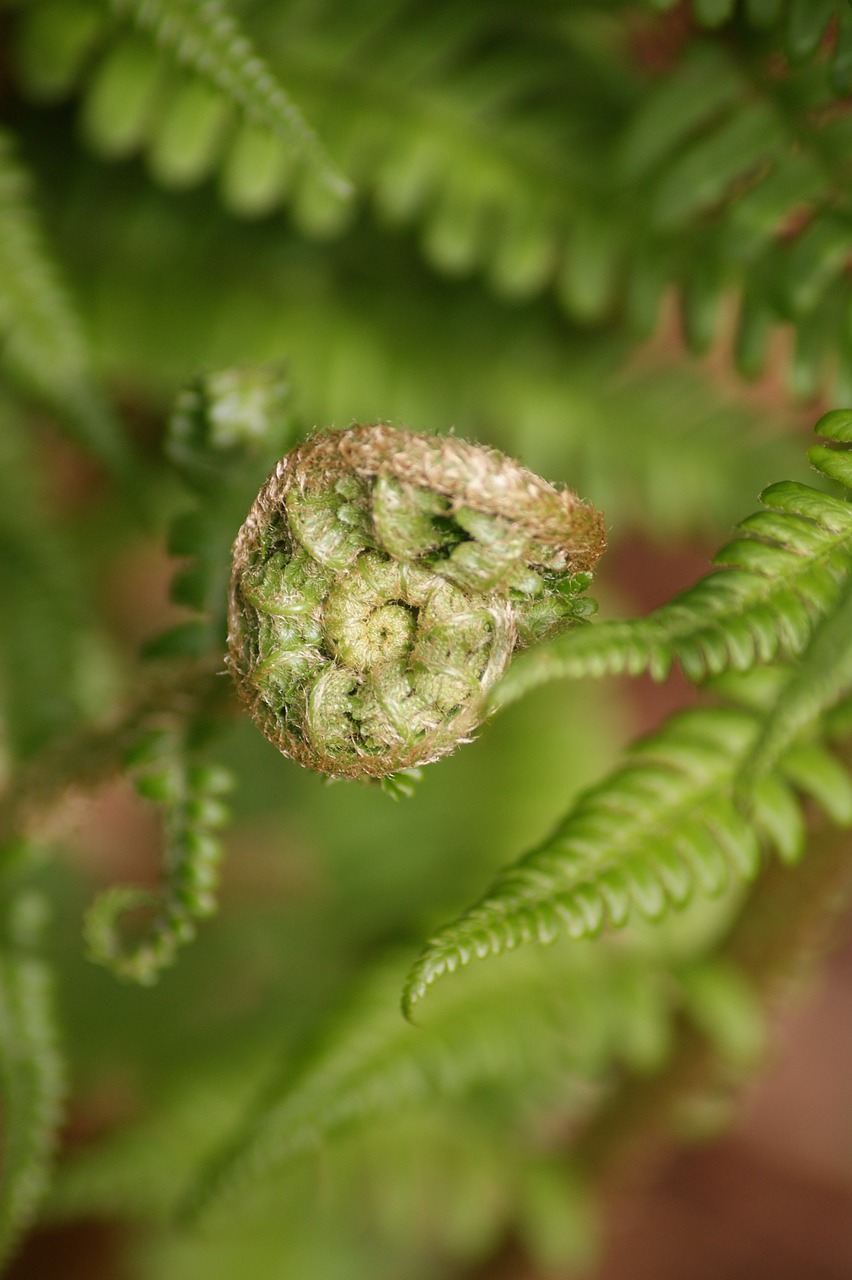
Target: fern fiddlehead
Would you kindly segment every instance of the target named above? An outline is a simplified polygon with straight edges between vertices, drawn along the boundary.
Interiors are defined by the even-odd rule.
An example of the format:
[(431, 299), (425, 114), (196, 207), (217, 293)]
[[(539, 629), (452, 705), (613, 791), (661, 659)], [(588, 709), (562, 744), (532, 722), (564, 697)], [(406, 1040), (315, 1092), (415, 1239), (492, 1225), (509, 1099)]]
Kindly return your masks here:
[(517, 649), (558, 630), (591, 610), (583, 594), (605, 542), (601, 515), (567, 489), (557, 489), (496, 451), (451, 438), (436, 438), (380, 424), (315, 435), (280, 461), (258, 496), (236, 541), (230, 597), (230, 661), (239, 691), (263, 732), (285, 755), (331, 776), (381, 778), (435, 759), (466, 739), (484, 717), (485, 698)]

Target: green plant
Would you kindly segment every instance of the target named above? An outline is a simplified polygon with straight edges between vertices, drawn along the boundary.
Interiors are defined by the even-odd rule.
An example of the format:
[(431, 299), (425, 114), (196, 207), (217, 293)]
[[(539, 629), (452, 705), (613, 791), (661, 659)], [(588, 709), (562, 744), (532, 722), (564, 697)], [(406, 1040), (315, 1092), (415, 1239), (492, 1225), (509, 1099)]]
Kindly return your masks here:
[[(710, 1101), (754, 1071), (766, 1051), (765, 1011), (826, 945), (852, 889), (847, 829), (852, 823), (852, 410), (850, 303), (852, 12), (841, 0), (695, 0), (691, 3), (275, 2), (30, 0), (0, 10), (9, 48), (0, 149), (0, 514), (3, 924), (0, 939), (0, 1259), (8, 1261), (29, 1230), (94, 1217), (124, 1224), (120, 1264), (140, 1278), (452, 1276), (485, 1262), (511, 1234), (542, 1270), (580, 1271), (593, 1265), (599, 1185), (628, 1152), (700, 1123)], [(583, 594), (604, 543), (600, 506), (615, 560), (633, 540), (723, 545), (706, 577), (640, 617), (626, 618), (625, 579), (600, 566), (601, 621)], [(154, 812), (161, 828), (162, 876), (125, 874), (118, 846), (103, 874), (81, 857), (72, 804), (119, 775), (124, 812)], [(667, 678), (676, 666), (697, 694), (641, 738), (603, 676)], [(139, 602), (133, 564), (165, 539), (175, 559), (168, 622)], [(230, 673), (277, 753), (239, 710), (225, 662), (230, 631)], [(805, 484), (801, 427), (819, 419)], [(478, 741), (419, 774), (482, 725)], [(741, 384), (765, 373), (762, 408)], [(62, 1139), (63, 1115), (87, 1140)]]

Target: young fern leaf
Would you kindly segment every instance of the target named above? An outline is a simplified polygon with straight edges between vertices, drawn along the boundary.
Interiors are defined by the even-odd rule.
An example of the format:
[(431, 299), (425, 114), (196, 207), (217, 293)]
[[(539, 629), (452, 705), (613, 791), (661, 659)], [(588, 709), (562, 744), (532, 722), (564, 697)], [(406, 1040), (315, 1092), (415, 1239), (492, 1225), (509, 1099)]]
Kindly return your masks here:
[[(786, 863), (796, 861), (803, 849), (804, 819), (782, 766), (755, 785), (750, 822), (735, 803), (735, 780), (756, 739), (761, 718), (735, 708), (690, 710), (672, 717), (659, 732), (631, 747), (625, 766), (582, 796), (552, 837), (500, 875), (482, 901), (430, 940), (406, 982), (402, 1004), (407, 1015), (438, 978), (470, 962), (528, 942), (550, 942), (563, 931), (576, 940), (597, 935), (605, 926), (623, 927), (634, 913), (649, 921), (659, 920), (673, 908), (684, 906), (696, 890), (712, 895), (721, 892), (732, 878), (750, 881), (760, 868), (762, 843), (772, 846)], [(850, 784), (845, 774), (834, 812), (849, 810)], [(795, 782), (818, 798), (819, 787), (810, 787), (807, 769), (799, 769)]]
[[(849, 64), (852, 35), (852, 20), (846, 0), (691, 0), (691, 8), (696, 21), (707, 29), (719, 28), (740, 13), (747, 25), (759, 32), (767, 32), (779, 27), (780, 46), (790, 61), (798, 62), (811, 58), (819, 52), (834, 23), (835, 27), (829, 53), (832, 63), (831, 81), (836, 93), (847, 93), (852, 86), (852, 68)], [(662, 12), (674, 7), (675, 0), (649, 0), (652, 7)]]
[(45, 906), (40, 897), (25, 893), (17, 898), (11, 909), (10, 937), (0, 952), (0, 1086), (4, 1125), (0, 1179), (0, 1266), (7, 1262), (19, 1239), (34, 1218), (49, 1181), (64, 1092), (64, 1072), (58, 1050), (51, 977), (44, 961), (32, 951), (43, 920)]
[(337, 172), (318, 137), (281, 86), (263, 59), (257, 54), (224, 0), (176, 0), (112, 0), (118, 12), (128, 12), (138, 26), (152, 33), (161, 46), (172, 52), (178, 59), (210, 82), (244, 111), (249, 118), (268, 129), (302, 154), (331, 192), (340, 199), (350, 198), (352, 185)]
[(0, 355), (13, 376), (47, 402), (65, 424), (94, 455), (117, 475), (128, 477), (132, 456), (119, 426), (96, 387), (82, 330), (48, 251), (30, 197), (30, 180), (16, 158), (13, 140), (5, 130), (0, 130)]
[[(834, 609), (844, 587), (852, 554), (852, 504), (796, 482), (779, 482), (760, 494), (765, 509), (745, 519), (737, 528), (738, 537), (717, 554), (715, 571), (642, 620), (605, 622), (575, 630), (538, 649), (519, 657), (493, 692), (492, 703), (501, 706), (516, 700), (529, 690), (552, 679), (650, 672), (654, 679), (665, 680), (673, 661), (678, 660), (687, 678), (695, 683), (729, 669), (740, 670), (803, 653), (819, 620)], [(817, 445), (809, 454), (812, 464), (828, 478), (852, 488), (852, 453)], [(843, 442), (842, 425), (849, 418), (838, 411), (821, 419), (815, 430), (828, 438)]]
[[(166, 449), (183, 482), (196, 498), (195, 506), (177, 517), (171, 531), (171, 550), (188, 559), (172, 583), (172, 599), (195, 610), (201, 617), (162, 634), (147, 646), (148, 658), (209, 660), (223, 655), (226, 642), (226, 605), (231, 542), (250, 497), (294, 432), (289, 385), (277, 365), (249, 369), (230, 369), (203, 375), (180, 394), (169, 427)], [(198, 761), (197, 750), (210, 735), (208, 708), (189, 703), (186, 712), (138, 736), (125, 761), (139, 794), (162, 807), (165, 842), (163, 887), (157, 892), (123, 885), (109, 889), (92, 905), (85, 924), (90, 956), (122, 978), (150, 986), (195, 934), (198, 921), (213, 915), (222, 845), (215, 832), (229, 817), (221, 798), (232, 786), (229, 771)], [(149, 920), (134, 942), (125, 938), (127, 919), (140, 913)]]
[[(821, 620), (809, 644), (781, 690), (764, 723), (752, 753), (746, 762), (740, 781), (742, 791), (746, 796), (755, 782), (769, 771), (786, 748), (806, 724), (815, 720), (819, 713), (838, 703), (852, 691), (852, 553), (847, 556), (846, 579), (835, 608)], [(831, 450), (819, 445), (811, 454), (814, 463), (852, 490), (852, 450)], [(817, 424), (817, 431), (827, 437), (847, 444), (852, 442), (852, 414), (846, 411), (832, 411)]]
[(768, 772), (793, 739), (823, 711), (837, 704), (852, 691), (852, 560), (850, 560), (849, 575), (836, 609), (822, 620), (811, 641), (789, 678), (764, 724), (753, 751), (745, 763), (739, 782), (741, 791), (746, 797), (756, 781)]
[[(135, 768), (135, 786), (140, 795), (162, 806), (165, 838), (163, 889), (158, 892), (124, 885), (108, 889), (96, 900), (87, 913), (85, 928), (90, 958), (110, 969), (117, 977), (144, 985), (153, 985), (162, 970), (172, 964), (180, 947), (194, 939), (197, 921), (208, 917), (216, 911), (215, 891), (223, 848), (214, 831), (228, 821), (229, 813), (221, 798), (233, 786), (230, 772), (219, 767), (193, 763), (182, 735), (154, 731), (135, 746), (128, 763)], [(143, 929), (142, 936), (128, 943), (119, 924), (131, 914), (139, 911), (153, 917)]]
[(246, 510), (260, 483), (282, 452), (292, 444), (298, 427), (291, 406), (291, 387), (281, 367), (273, 365), (254, 368), (233, 368), (202, 375), (179, 394), (169, 425), (166, 450), (179, 476), (196, 501), (173, 520), (169, 536), (169, 550), (186, 561), (172, 580), (171, 597), (174, 602), (191, 609), (199, 616), (154, 638), (145, 649), (148, 657), (201, 657), (225, 649), (227, 633), (227, 595), (232, 543)]

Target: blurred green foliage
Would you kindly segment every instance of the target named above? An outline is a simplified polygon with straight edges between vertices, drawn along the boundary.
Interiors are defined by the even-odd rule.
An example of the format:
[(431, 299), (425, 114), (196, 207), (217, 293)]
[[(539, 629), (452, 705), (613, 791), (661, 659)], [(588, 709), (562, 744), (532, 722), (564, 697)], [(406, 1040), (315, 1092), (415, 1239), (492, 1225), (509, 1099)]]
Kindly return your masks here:
[[(231, 10), (218, 0), (8, 0), (0, 9), (0, 338), (0, 702), (2, 709), (0, 1056), (3, 1114), (0, 1256), (40, 1222), (107, 1220), (121, 1227), (121, 1273), (139, 1280), (431, 1278), (461, 1276), (514, 1237), (540, 1269), (572, 1274), (593, 1260), (598, 1234), (594, 1166), (580, 1138), (631, 1089), (668, 1076), (687, 1036), (702, 1036), (716, 1078), (737, 1079), (760, 1059), (768, 971), (741, 962), (736, 940), (762, 906), (770, 847), (810, 865), (814, 797), (834, 825), (849, 823), (849, 419), (824, 418), (817, 489), (806, 487), (802, 419), (850, 398), (852, 10), (839, 0), (635, 0), (248, 0)], [(307, 774), (279, 756), (230, 704), (223, 663), (228, 548), (258, 485), (276, 458), (311, 427), (381, 420), (490, 442), (604, 508), (616, 567), (631, 547), (716, 547), (776, 480), (718, 562), (729, 567), (639, 622), (610, 620), (652, 588), (604, 567), (599, 585), (605, 619), (523, 660), (478, 741), (428, 771), (411, 799)], [(665, 675), (674, 661), (721, 706), (673, 721), (614, 766), (634, 728), (632, 696), (589, 677), (610, 673)], [(117, 772), (132, 784), (108, 794), (138, 827), (151, 805), (164, 829), (163, 889), (125, 854), (126, 828), (93, 810), (76, 835), (64, 792), (100, 785)], [(434, 939), (418, 966), (419, 990), (478, 955), (488, 958), (437, 984), (409, 1025), (398, 1000), (423, 942), (531, 846), (485, 900)], [(168, 550), (177, 558), (168, 629), (135, 570)], [(124, 984), (85, 957), (84, 930), (94, 951), (133, 978), (175, 963), (152, 988)], [(211, 914), (226, 777), (233, 779), (219, 915)], [(129, 876), (146, 879), (142, 898), (104, 897), (83, 922), (92, 896)]]

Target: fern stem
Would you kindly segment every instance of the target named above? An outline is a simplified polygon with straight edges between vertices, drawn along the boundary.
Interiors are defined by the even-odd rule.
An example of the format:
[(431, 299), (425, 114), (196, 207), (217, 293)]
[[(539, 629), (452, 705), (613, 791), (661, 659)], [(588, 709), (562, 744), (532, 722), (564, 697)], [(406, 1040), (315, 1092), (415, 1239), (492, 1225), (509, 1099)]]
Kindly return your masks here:
[(51, 745), (14, 776), (0, 802), (0, 848), (13, 846), (16, 840), (27, 834), (35, 834), (70, 788), (91, 789), (121, 769), (126, 756), (153, 715), (171, 714), (186, 715), (202, 709), (210, 713), (221, 713), (230, 699), (230, 682), (220, 676), (221, 666), (218, 658), (215, 665), (181, 664), (166, 676), (158, 675), (147, 682), (137, 698), (111, 726), (76, 732)]

